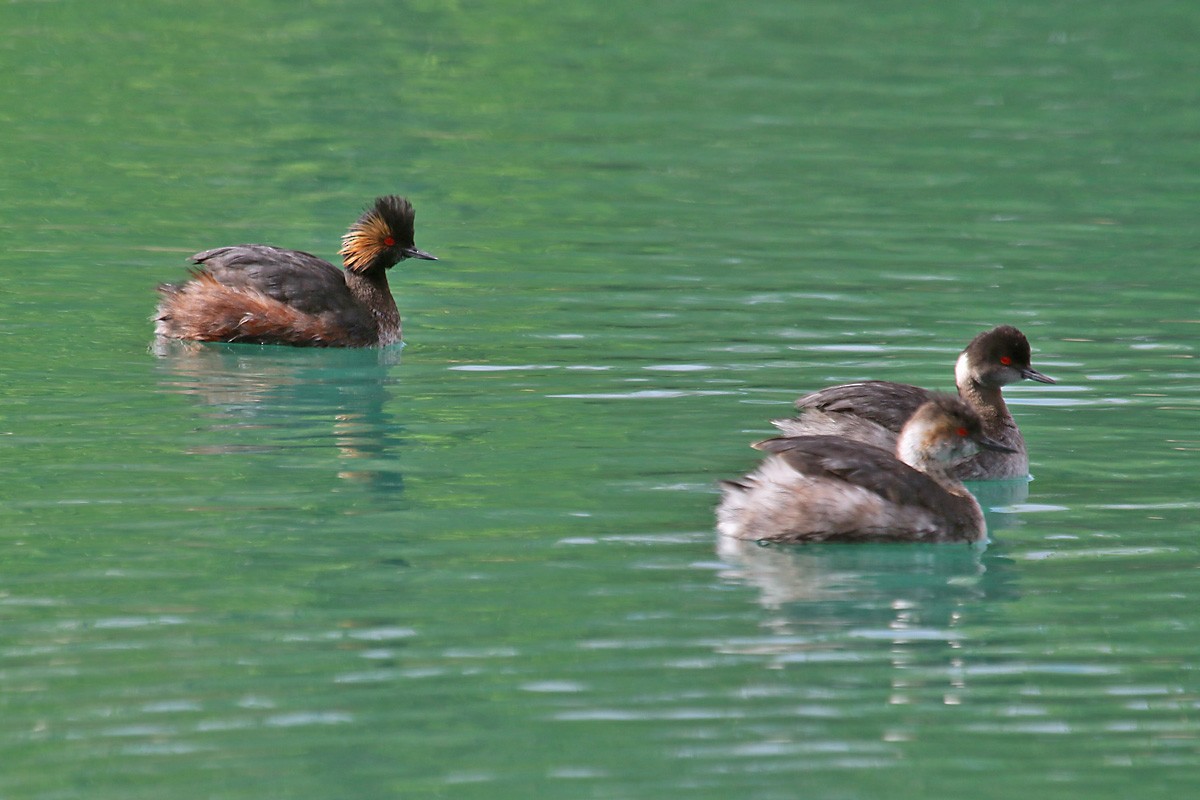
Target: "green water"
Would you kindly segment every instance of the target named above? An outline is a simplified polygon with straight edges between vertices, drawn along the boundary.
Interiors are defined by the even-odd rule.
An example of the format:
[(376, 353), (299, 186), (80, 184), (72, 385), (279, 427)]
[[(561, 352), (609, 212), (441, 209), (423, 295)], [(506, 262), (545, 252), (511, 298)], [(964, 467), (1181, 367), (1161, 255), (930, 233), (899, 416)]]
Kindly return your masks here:
[[(0, 798), (695, 798), (1182, 797), (1200, 780), (1200, 625), (1197, 621), (1196, 242), (1197, 12), (1192, 4), (737, 2), (240, 2), (236, 4), (13, 2), (0, 7), (0, 335)], [(1055, 386), (1019, 385), (1008, 393), (1032, 451), (1028, 497), (988, 486), (990, 547), (715, 548), (713, 482), (753, 466), (749, 443), (805, 389), (869, 376), (950, 387), (954, 355), (976, 332), (999, 322), (1022, 327)], [(402, 264), (393, 274), (408, 346), (383, 352), (312, 352), (233, 346), (150, 353), (154, 284), (180, 278), (190, 252), (254, 240), (334, 256), (342, 230), (377, 193), (406, 193), (417, 207), (417, 243), (443, 260)]]

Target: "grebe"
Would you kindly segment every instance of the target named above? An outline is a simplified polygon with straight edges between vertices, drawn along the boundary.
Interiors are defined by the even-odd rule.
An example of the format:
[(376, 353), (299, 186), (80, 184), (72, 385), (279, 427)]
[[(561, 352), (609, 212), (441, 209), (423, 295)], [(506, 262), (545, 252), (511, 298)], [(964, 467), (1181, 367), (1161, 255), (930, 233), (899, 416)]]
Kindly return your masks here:
[(401, 339), (401, 319), (388, 285), (387, 269), (407, 258), (437, 260), (434, 256), (414, 246), (414, 209), (407, 199), (394, 195), (377, 198), (343, 236), (343, 269), (308, 253), (259, 244), (222, 247), (194, 254), (190, 280), (180, 285), (160, 285), (161, 300), (154, 318), (158, 337), (213, 342), (238, 342), (320, 347), (365, 347), (389, 345)]
[(739, 539), (785, 543), (830, 542), (974, 542), (986, 537), (984, 518), (979, 504), (951, 472), (952, 466), (983, 448), (1004, 452), (1011, 449), (985, 436), (981, 420), (965, 402), (949, 395), (936, 395), (922, 404), (901, 429), (894, 455), (872, 445), (842, 437), (825, 435), (773, 438), (754, 445), (769, 454), (755, 471), (738, 481), (721, 481), (724, 496), (717, 509), (718, 533)]
[[(1024, 379), (1050, 384), (1056, 381), (1031, 367), (1031, 348), (1024, 334), (1015, 327), (1003, 325), (977, 335), (960, 354), (956, 362), (955, 377), (959, 395), (982, 420), (984, 434), (1007, 447), (1005, 451), (985, 450), (958, 465), (953, 472), (961, 480), (1015, 478), (1028, 476), (1028, 458), (1024, 439), (1001, 394), (1002, 386)], [(830, 434), (843, 436), (869, 443), (890, 451), (894, 449), (897, 435), (904, 423), (934, 392), (907, 384), (879, 381), (867, 381), (829, 387), (801, 397), (794, 403), (800, 412), (799, 417), (772, 421), (787, 436)]]

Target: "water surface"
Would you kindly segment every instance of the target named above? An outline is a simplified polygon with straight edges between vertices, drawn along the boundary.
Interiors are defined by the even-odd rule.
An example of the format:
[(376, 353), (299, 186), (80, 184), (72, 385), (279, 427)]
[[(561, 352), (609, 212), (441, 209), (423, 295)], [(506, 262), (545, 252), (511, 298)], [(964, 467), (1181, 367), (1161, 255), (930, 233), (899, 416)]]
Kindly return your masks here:
[[(1197, 16), (1189, 4), (941, 3), (889, 8), (832, 2), (460, 4), (355, 2), (311, 7), (256, 0), (229, 6), (15, 2), (0, 10), (0, 84), (3, 362), (0, 624), (0, 795), (16, 798), (635, 797), (1145, 797), (1186, 795), (1200, 769), (1200, 635), (1195, 618), (1197, 414), (1194, 137)], [(977, 488), (989, 508), (989, 547), (716, 547), (714, 481), (752, 468), (751, 442), (804, 390), (869, 376), (950, 388), (954, 356), (976, 332), (1001, 322), (1023, 328), (1053, 385), (1016, 385), (1007, 394), (1031, 447), (1032, 484)], [(150, 352), (154, 284), (182, 277), (187, 255), (220, 244), (257, 240), (334, 257), (342, 230), (377, 193), (404, 192), (417, 206), (417, 243), (443, 260), (402, 264), (393, 273), (408, 345), (383, 351), (316, 352), (237, 345)]]

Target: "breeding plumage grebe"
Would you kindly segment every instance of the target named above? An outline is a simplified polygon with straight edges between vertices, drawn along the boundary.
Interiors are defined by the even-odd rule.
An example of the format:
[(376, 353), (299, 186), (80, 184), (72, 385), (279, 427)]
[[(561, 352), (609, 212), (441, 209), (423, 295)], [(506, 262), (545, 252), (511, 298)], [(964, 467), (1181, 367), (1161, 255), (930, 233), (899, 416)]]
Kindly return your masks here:
[[(1024, 378), (1053, 385), (1054, 380), (1031, 367), (1031, 347), (1024, 334), (1015, 327), (1003, 325), (977, 335), (960, 354), (956, 362), (955, 377), (959, 395), (982, 420), (984, 434), (1007, 447), (1005, 451), (985, 450), (958, 465), (953, 472), (960, 480), (971, 480), (1027, 477), (1028, 458), (1024, 439), (1003, 398), (1001, 388)], [(869, 443), (890, 451), (894, 449), (897, 435), (904, 423), (920, 405), (930, 399), (932, 391), (911, 385), (881, 381), (869, 381), (828, 387), (801, 397), (795, 402), (800, 414), (797, 418), (774, 420), (773, 424), (787, 436), (820, 435), (839, 435)]]
[(716, 511), (720, 534), (741, 539), (785, 543), (826, 542), (973, 542), (987, 536), (981, 506), (951, 472), (951, 466), (985, 448), (1001, 452), (1012, 450), (984, 435), (981, 419), (959, 398), (937, 394), (918, 408), (900, 432), (894, 455), (871, 445), (838, 436), (778, 437), (754, 445), (769, 454), (755, 471), (738, 481), (721, 481), (724, 496)]
[(155, 317), (158, 337), (215, 342), (237, 342), (323, 347), (367, 347), (391, 344), (401, 339), (401, 319), (388, 285), (387, 269), (407, 258), (437, 260), (414, 244), (414, 209), (407, 199), (393, 195), (378, 198), (345, 233), (341, 250), (344, 270), (309, 253), (256, 244), (222, 247), (198, 253), (190, 259), (199, 266), (192, 270), (192, 278), (181, 285), (160, 285), (161, 299)]

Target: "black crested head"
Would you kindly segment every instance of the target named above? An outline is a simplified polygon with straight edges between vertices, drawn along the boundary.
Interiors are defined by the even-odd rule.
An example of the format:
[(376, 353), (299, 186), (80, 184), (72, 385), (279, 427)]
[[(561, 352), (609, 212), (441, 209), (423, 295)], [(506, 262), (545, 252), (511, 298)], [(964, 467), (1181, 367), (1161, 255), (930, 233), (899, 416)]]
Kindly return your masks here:
[(414, 230), (415, 211), (408, 199), (395, 195), (378, 197), (343, 236), (343, 244), (341, 252), (346, 270), (362, 273), (377, 269), (386, 269), (407, 258), (437, 259), (415, 247)]
[(412, 205), (406, 198), (395, 195), (387, 195), (376, 199), (372, 207), (363, 216), (374, 215), (384, 220), (401, 242), (413, 243), (414, 238), (414, 226), (415, 212)]

